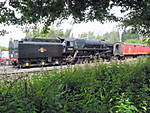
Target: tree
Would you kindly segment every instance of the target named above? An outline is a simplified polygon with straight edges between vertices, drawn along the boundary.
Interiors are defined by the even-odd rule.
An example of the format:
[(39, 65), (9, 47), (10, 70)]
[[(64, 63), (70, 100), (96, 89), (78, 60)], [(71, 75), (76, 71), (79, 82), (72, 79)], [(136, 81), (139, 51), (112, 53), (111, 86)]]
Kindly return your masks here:
[(66, 29), (66, 31), (64, 33), (64, 37), (73, 37), (73, 34), (71, 34), (72, 30), (73, 29)]
[(115, 42), (119, 42), (119, 31), (113, 31), (109, 33), (106, 33), (102, 36), (104, 40), (105, 40), (115, 43)]
[(36, 28), (31, 30), (30, 29), (27, 33), (26, 31), (26, 37), (37, 38), (44, 38), (59, 37), (70, 37), (71, 35), (71, 31), (73, 30), (69, 29), (66, 29), (68, 30), (64, 31), (60, 29), (56, 30), (52, 28), (47, 29), (46, 32), (44, 29), (40, 29)]
[(8, 48), (6, 47), (0, 46), (0, 51), (8, 51)]
[(150, 38), (148, 36), (147, 38), (143, 38), (143, 42), (146, 44), (150, 45)]
[(138, 7), (134, 7), (134, 8), (130, 10), (132, 10), (126, 17), (122, 19), (123, 24), (126, 26), (131, 26), (134, 31), (138, 31), (138, 30), (142, 33), (146, 35), (150, 36), (150, 0), (142, 0), (145, 2), (140, 2), (141, 6), (141, 8), (139, 4)]
[(85, 32), (79, 35), (80, 38), (86, 38), (96, 40), (101, 40), (102, 39), (101, 36), (93, 34), (95, 33), (90, 31), (86, 33), (87, 32)]
[(144, 44), (144, 42), (140, 40), (136, 39), (128, 39), (123, 42), (129, 43), (133, 43), (140, 44)]
[[(0, 23), (13, 24), (18, 24), (20, 25), (28, 23), (28, 24), (41, 22), (40, 23), (45, 23), (45, 27), (49, 26), (50, 24), (56, 20), (61, 19), (59, 20), (67, 19), (71, 15), (74, 20), (74, 22), (81, 22), (86, 21), (84, 22), (96, 20), (102, 22), (106, 20), (112, 21), (111, 20), (115, 21), (119, 21), (123, 22), (123, 24), (127, 26), (131, 26), (137, 30), (139, 30), (144, 33), (148, 35), (149, 35), (150, 21), (150, 0), (6, 0), (5, 2), (1, 2), (0, 5)], [(111, 13), (111, 8), (118, 6), (122, 7), (121, 12), (124, 12), (129, 11), (128, 15), (123, 18), (121, 18), (114, 16), (115, 15)], [(19, 15), (21, 16), (17, 16), (17, 13), (21, 14)], [(8, 6), (7, 3), (11, 7), (6, 7)]]
[(135, 32), (134, 32), (131, 30), (124, 30), (124, 32), (122, 34), (122, 40), (123, 42), (127, 40), (134, 39), (139, 40), (140, 38), (140, 37), (137, 31)]

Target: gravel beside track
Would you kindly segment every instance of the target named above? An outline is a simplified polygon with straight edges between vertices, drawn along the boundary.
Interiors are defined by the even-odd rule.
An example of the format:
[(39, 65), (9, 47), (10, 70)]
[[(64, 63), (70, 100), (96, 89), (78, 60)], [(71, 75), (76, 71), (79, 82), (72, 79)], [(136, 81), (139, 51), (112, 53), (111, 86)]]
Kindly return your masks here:
[(55, 66), (43, 67), (39, 67), (25, 68), (21, 69), (17, 68), (15, 68), (12, 66), (0, 66), (0, 75), (10, 75), (14, 74), (27, 73), (31, 73), (38, 72), (46, 70), (51, 71), (52, 70), (65, 68), (69, 67), (65, 65), (63, 66)]
[[(25, 73), (23, 74), (28, 73), (30, 73), (41, 72), (45, 70), (50, 71), (58, 69), (62, 69), (70, 67), (73, 67), (77, 65), (79, 66), (83, 66), (87, 64), (76, 64), (74, 65), (69, 65), (55, 66), (40, 67), (22, 68), (24, 69), (20, 68), (22, 69), (16, 68), (15, 68), (12, 66), (6, 66), (0, 65), (0, 75), (7, 75), (20, 74)], [(116, 61), (119, 62), (130, 62), (134, 60), (137, 60), (135, 59), (128, 59), (121, 61)], [(94, 65), (94, 63), (90, 63), (89, 65)], [(108, 62), (103, 62), (106, 63), (110, 63)]]

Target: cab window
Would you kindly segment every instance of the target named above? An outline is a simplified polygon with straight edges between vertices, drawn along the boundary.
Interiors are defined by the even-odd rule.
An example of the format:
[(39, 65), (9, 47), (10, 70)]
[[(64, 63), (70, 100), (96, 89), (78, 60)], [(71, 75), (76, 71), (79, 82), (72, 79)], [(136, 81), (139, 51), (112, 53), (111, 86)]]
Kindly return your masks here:
[(67, 47), (74, 47), (74, 42), (72, 41), (67, 41)]

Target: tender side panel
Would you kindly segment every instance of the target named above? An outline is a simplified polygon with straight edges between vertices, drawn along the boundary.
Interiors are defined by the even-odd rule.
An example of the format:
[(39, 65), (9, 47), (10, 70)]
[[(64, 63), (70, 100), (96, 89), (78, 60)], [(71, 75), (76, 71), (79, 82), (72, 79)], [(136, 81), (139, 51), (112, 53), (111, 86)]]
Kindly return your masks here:
[(20, 44), (19, 45), (18, 51), (19, 53), (19, 58), (37, 58), (52, 57), (61, 57), (62, 55), (63, 50), (63, 46), (60, 44), (53, 44), (49, 43), (51, 44), (45, 43), (38, 43), (40, 44), (34, 43), (22, 43)]

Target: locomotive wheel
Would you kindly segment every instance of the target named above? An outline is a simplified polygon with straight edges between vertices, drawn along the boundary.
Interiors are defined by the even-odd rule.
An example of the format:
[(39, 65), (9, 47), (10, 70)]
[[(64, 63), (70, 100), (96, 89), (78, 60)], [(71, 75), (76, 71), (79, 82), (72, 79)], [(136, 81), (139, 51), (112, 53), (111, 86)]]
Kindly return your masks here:
[(46, 64), (45, 61), (41, 61), (40, 64), (42, 66), (44, 66)]
[(84, 63), (89, 63), (89, 59), (87, 57), (85, 60), (84, 58)]
[(82, 59), (81, 58), (81, 62), (79, 63), (84, 64), (84, 61), (86, 60)]
[(83, 61), (83, 59), (78, 59), (77, 62), (77, 64), (81, 64)]
[(16, 62), (12, 62), (12, 65), (17, 66), (17, 63)]
[(18, 64), (20, 65), (16, 65), (18, 66), (16, 67), (20, 69), (24, 67), (23, 66), (22, 64)]
[(80, 61), (79, 60), (75, 63), (80, 64)]
[(17, 68), (27, 68), (31, 65), (27, 62), (23, 63), (21, 63), (17, 65)]
[(22, 65), (20, 66), (23, 68), (31, 66), (30, 65), (30, 63), (28, 62), (26, 62)]

